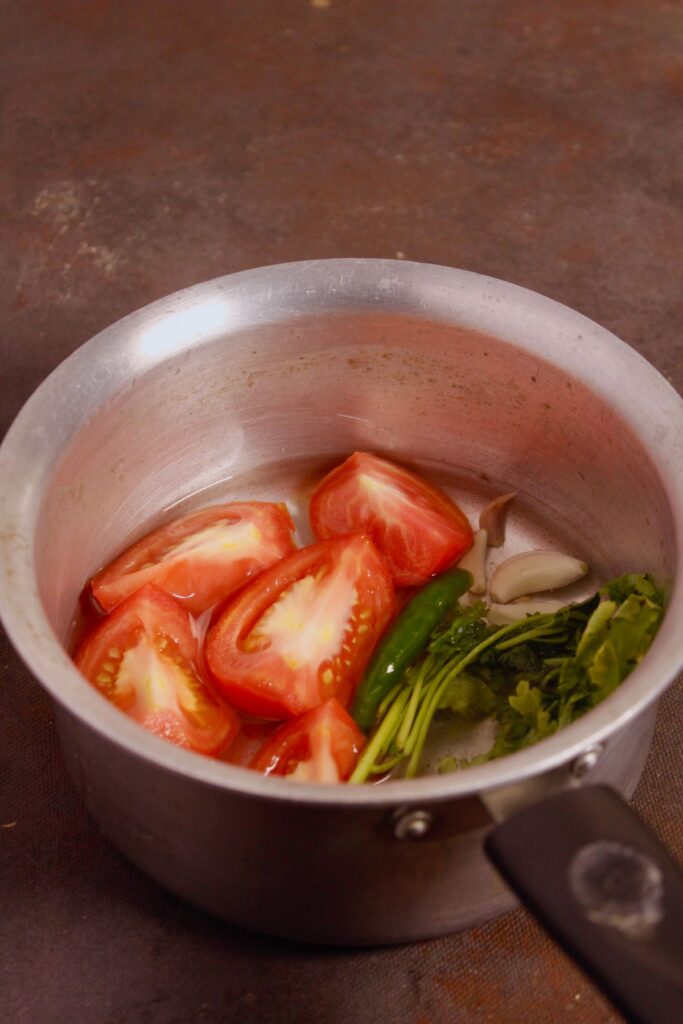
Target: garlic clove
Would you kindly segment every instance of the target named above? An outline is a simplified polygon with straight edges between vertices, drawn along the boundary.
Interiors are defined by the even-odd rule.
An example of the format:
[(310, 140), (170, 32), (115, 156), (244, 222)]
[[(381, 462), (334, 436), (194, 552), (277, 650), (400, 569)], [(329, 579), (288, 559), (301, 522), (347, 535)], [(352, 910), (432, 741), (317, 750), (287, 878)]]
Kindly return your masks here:
[(486, 573), (487, 531), (481, 529), (474, 533), (472, 546), (458, 562), (456, 567), (469, 571), (473, 577), (473, 583), (468, 592), (475, 594), (483, 594), (486, 590)]
[(567, 606), (565, 602), (553, 599), (540, 599), (504, 604), (494, 603), (490, 604), (487, 616), (489, 622), (494, 625), (507, 625), (521, 620), (529, 615), (538, 614), (554, 613)]
[(508, 505), (516, 495), (515, 491), (500, 496), (489, 503), (481, 512), (479, 518), (480, 529), (486, 530), (488, 535), (488, 543), (490, 547), (500, 547), (505, 542), (505, 529)]
[(548, 550), (533, 550), (515, 555), (500, 564), (494, 572), (490, 582), (490, 596), (495, 603), (507, 603), (520, 596), (558, 588), (571, 584), (587, 573), (588, 567), (586, 563), (564, 553)]

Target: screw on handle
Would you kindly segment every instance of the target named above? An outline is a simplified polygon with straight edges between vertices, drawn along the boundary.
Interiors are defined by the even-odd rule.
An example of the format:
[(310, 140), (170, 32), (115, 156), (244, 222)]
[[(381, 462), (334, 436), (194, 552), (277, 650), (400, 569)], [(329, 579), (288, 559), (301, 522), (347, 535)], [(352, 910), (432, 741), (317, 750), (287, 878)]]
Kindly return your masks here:
[(683, 1024), (683, 873), (655, 837), (615, 791), (603, 786), (589, 786), (555, 795), (520, 810), (488, 835), (485, 846), (490, 859), (532, 912), (634, 1024)]

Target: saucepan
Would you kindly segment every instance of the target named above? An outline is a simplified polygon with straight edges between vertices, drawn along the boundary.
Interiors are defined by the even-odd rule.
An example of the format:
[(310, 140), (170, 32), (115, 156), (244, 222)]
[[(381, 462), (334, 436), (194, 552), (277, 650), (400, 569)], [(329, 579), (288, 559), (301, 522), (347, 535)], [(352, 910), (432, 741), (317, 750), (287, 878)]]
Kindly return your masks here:
[[(469, 927), (514, 905), (514, 888), (634, 1020), (681, 1021), (681, 889), (673, 863), (626, 806), (647, 758), (658, 698), (683, 666), (683, 403), (667, 382), (634, 351), (590, 320), (542, 296), (484, 276), (436, 266), (361, 259), (305, 262), (247, 271), (195, 286), (144, 308), (101, 333), (64, 362), (27, 402), (4, 441), (0, 457), (0, 605), (8, 634), (28, 666), (53, 699), (65, 760), (85, 803), (104, 831), (129, 858), (175, 894), (232, 922), (281, 936), (326, 943), (365, 944), (409, 941)], [(627, 571), (653, 572), (668, 592), (668, 611), (649, 654), (616, 691), (583, 718), (531, 748), (466, 770), (361, 786), (326, 786), (269, 777), (180, 749), (140, 730), (80, 677), (66, 650), (83, 582), (134, 537), (184, 507), (207, 505), (228, 495), (302, 502), (314, 474), (357, 449), (381, 453), (444, 483), (471, 514), (495, 494), (517, 491), (511, 539), (562, 548), (587, 560), (597, 582)]]

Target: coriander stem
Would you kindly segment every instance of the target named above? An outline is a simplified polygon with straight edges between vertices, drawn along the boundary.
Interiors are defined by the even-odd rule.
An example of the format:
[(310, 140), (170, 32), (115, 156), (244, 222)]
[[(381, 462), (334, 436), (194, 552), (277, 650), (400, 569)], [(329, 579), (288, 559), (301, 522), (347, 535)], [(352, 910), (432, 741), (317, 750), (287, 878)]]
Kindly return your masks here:
[(378, 707), (376, 715), (376, 720), (381, 722), (388, 708), (393, 702), (393, 701), (404, 684), (399, 680), (382, 701)]
[(463, 669), (479, 656), (482, 651), (494, 645), (502, 636), (506, 636), (518, 630), (523, 623), (517, 622), (502, 627), (479, 643), (452, 666), (446, 665), (429, 685), (424, 703), (419, 715), (411, 740), (411, 755), (406, 774), (407, 778), (414, 777), (417, 773), (428, 730), (437, 710), (447, 684), (457, 677)]
[(385, 774), (391, 770), (404, 759), (403, 752), (379, 764), (375, 763), (372, 765), (369, 773), (374, 775), (381, 774)]
[(425, 659), (417, 670), (417, 677), (411, 688), (411, 694), (407, 709), (400, 726), (396, 742), (399, 749), (404, 749), (418, 705), (424, 679), (425, 671), (425, 667), (427, 663), (427, 659)]
[(410, 691), (406, 688), (398, 694), (394, 702), (364, 750), (348, 782), (353, 784), (365, 782), (377, 758), (390, 743), (393, 737), (399, 722), (401, 714), (409, 697)]
[[(546, 614), (537, 613), (539, 617), (529, 616), (520, 623), (514, 623), (513, 625), (523, 625), (528, 628), (529, 620), (535, 619), (534, 629), (525, 628), (525, 631), (504, 641), (500, 644), (496, 644), (497, 649), (502, 650), (508, 649), (519, 644), (535, 638), (542, 634), (549, 624), (552, 614), (544, 613)], [(494, 634), (494, 636), (500, 636), (500, 634)]]
[(422, 696), (421, 704), (413, 722), (411, 724), (411, 730), (407, 737), (403, 748), (406, 755), (411, 755), (421, 731), (423, 719), (428, 712), (432, 699), (433, 695), (438, 688), (443, 677), (443, 667), (434, 676), (427, 686)]

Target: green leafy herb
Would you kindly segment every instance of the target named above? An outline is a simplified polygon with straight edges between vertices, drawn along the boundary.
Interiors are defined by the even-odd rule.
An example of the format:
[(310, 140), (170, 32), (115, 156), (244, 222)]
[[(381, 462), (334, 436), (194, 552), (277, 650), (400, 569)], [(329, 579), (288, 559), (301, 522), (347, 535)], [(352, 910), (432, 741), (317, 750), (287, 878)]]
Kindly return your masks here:
[[(662, 595), (650, 576), (629, 574), (605, 585), (598, 594), (586, 601), (568, 606), (555, 613), (530, 615), (526, 619), (500, 627), (491, 626), (486, 620), (487, 606), (481, 601), (464, 608), (458, 604), (447, 619), (433, 631), (425, 654), (408, 669), (378, 710), (374, 730), (350, 781), (360, 782), (402, 763), (407, 777), (416, 775), (430, 725), (436, 715), (455, 714), (471, 720), (491, 715), (497, 720), (497, 737), (490, 752), (467, 763), (479, 763), (519, 750), (554, 733), (606, 698), (643, 658), (658, 629), (664, 614)], [(443, 759), (440, 772), (464, 767), (453, 757)]]
[(478, 717), (492, 713), (496, 709), (497, 699), (495, 694), (484, 681), (467, 672), (463, 672), (451, 681), (442, 694), (438, 706), (439, 710), (448, 709), (466, 717)]

